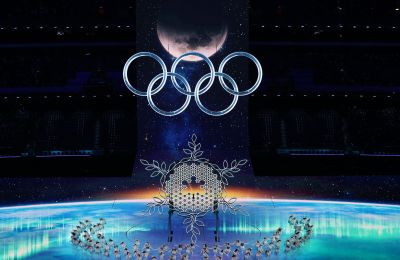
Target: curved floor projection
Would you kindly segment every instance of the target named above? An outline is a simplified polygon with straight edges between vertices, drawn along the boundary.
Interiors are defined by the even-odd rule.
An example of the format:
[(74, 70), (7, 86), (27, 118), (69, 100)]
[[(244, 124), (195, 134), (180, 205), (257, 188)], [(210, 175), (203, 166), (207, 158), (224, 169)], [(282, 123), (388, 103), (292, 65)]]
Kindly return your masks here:
[[(236, 216), (221, 214), (220, 244), (227, 242), (233, 243), (237, 239), (246, 242), (246, 247), (254, 247), (256, 241), (266, 236), (270, 237), (278, 227), (283, 227), (282, 242), (292, 235), (293, 229), (288, 223), (288, 216), (293, 215), (300, 217), (305, 216), (310, 217), (314, 227), (311, 239), (301, 247), (286, 254), (282, 250), (279, 255), (288, 259), (332, 259), (333, 257), (343, 259), (395, 259), (400, 253), (397, 241), (400, 236), (400, 206), (372, 204), (334, 202), (282, 200), (251, 200), (242, 202), (251, 216)], [(137, 238), (143, 246), (147, 240), (152, 248), (149, 259), (153, 256), (158, 258), (158, 249), (163, 243), (171, 247), (180, 243), (189, 243), (190, 238), (182, 228), (181, 221), (177, 216), (173, 224), (175, 229), (172, 245), (167, 243), (167, 214), (143, 217), (140, 212), (145, 209), (145, 203), (141, 201), (106, 201), (104, 202), (87, 202), (0, 208), (0, 259), (47, 259), (51, 258), (64, 259), (101, 259), (105, 258), (72, 245), (70, 233), (81, 220), (89, 219), (94, 223), (104, 217), (107, 221), (104, 231), (107, 238), (112, 238), (117, 244), (124, 240), (130, 249)], [(209, 228), (203, 231), (197, 245), (201, 248), (203, 243), (208, 243), (210, 250), (210, 259), (215, 259), (212, 250), (213, 244), (213, 225), (214, 218), (205, 218), (206, 222), (210, 221)], [(192, 259), (201, 259), (201, 255), (193, 255)], [(256, 259), (254, 250), (251, 259)], [(271, 254), (271, 259), (279, 258)], [(264, 254), (261, 259), (266, 259)]]

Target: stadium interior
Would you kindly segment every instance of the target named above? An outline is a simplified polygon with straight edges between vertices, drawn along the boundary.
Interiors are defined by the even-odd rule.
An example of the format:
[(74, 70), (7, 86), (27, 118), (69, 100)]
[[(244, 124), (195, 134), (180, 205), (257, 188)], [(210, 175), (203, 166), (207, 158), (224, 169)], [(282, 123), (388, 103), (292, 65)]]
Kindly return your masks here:
[[(400, 61), (400, 1), (357, 0), (349, 1), (333, 0), (273, 1), (250, 0), (249, 51), (259, 58), (264, 67), (265, 75), (262, 87), (249, 98), (249, 129), (251, 158), (256, 175), (266, 175), (264, 160), (272, 157), (268, 175), (298, 175), (306, 171), (310, 174), (392, 174), (400, 169), (396, 162), (400, 157)], [(56, 170), (58, 176), (106, 176), (111, 170), (121, 176), (131, 176), (135, 156), (136, 136), (136, 97), (126, 89), (121, 76), (123, 65), (135, 48), (135, 2), (131, 0), (114, 1), (104, 0), (79, 1), (73, 0), (39, 1), (17, 0), (6, 4), (0, 12), (0, 131), (0, 159), (3, 167), (15, 176), (29, 176), (32, 168), (38, 169), (36, 175), (53, 176)]]

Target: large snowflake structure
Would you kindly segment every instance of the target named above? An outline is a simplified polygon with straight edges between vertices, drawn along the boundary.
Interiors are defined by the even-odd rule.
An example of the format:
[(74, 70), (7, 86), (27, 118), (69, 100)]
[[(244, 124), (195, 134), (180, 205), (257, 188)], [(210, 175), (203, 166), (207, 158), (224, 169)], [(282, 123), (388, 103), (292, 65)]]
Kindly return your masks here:
[(228, 178), (233, 178), (235, 173), (240, 172), (240, 167), (246, 164), (247, 160), (233, 161), (229, 164), (226, 160), (223, 163), (222, 167), (212, 163), (207, 159), (202, 157), (201, 144), (196, 142), (198, 138), (193, 134), (188, 144), (189, 149), (183, 149), (183, 152), (189, 156), (185, 157), (178, 162), (174, 162), (167, 166), (165, 162), (160, 163), (154, 160), (150, 162), (146, 160), (140, 160), (147, 171), (151, 172), (151, 177), (160, 177), (160, 196), (154, 197), (154, 201), (147, 204), (146, 214), (152, 215), (156, 210), (161, 214), (164, 208), (168, 207), (170, 213), (174, 213), (185, 218), (182, 224), (186, 225), (186, 232), (191, 235), (192, 242), (196, 242), (197, 237), (200, 233), (200, 227), (204, 226), (204, 222), (199, 219), (210, 212), (218, 214), (219, 208), (224, 212), (228, 211), (233, 214), (247, 214), (240, 205), (236, 203), (236, 198), (231, 198), (227, 199), (225, 195), (225, 189), (228, 184)]
[[(213, 168), (203, 163), (197, 164), (193, 163), (191, 164), (182, 164), (175, 168), (174, 173), (170, 175), (170, 179), (166, 181), (165, 186), (167, 193), (172, 195), (171, 199), (173, 203), (174, 208), (183, 212), (194, 212), (198, 211), (201, 212), (212, 209), (216, 201), (218, 201), (218, 196), (222, 191), (222, 182), (218, 178), (217, 174), (214, 173)], [(199, 186), (201, 190), (194, 190), (189, 188), (192, 187), (193, 181), (197, 184), (203, 183), (205, 184)]]

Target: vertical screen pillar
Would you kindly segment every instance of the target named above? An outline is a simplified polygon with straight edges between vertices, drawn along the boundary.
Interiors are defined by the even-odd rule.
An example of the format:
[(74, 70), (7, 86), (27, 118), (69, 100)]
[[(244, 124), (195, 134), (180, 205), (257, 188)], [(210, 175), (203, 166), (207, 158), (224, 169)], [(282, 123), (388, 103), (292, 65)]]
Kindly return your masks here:
[[(223, 0), (219, 1), (203, 0), (173, 0), (169, 1), (153, 0), (137, 0), (136, 5), (136, 33), (137, 41), (136, 52), (145, 51), (153, 52), (162, 58), (169, 71), (177, 55), (188, 50), (203, 52), (207, 57), (209, 54), (216, 71), (223, 58), (233, 52), (248, 50), (248, 0)], [(178, 159), (181, 150), (186, 144), (188, 138), (194, 133), (202, 139), (205, 146), (213, 148), (205, 155), (217, 161), (228, 158), (249, 158), (248, 145), (248, 97), (239, 97), (237, 105), (231, 112), (226, 115), (218, 117), (209, 116), (200, 110), (193, 97), (187, 109), (181, 114), (171, 117), (162, 116), (153, 111), (148, 104), (146, 97), (139, 97), (137, 103), (138, 142), (135, 165), (132, 173), (137, 181), (145, 183), (148, 176), (144, 171), (139, 162), (139, 158), (155, 158), (168, 161)], [(155, 76), (162, 72), (159, 64), (148, 58), (135, 60), (135, 64), (128, 72), (132, 80), (136, 78), (136, 88), (142, 91), (146, 91), (148, 85)], [(233, 101), (233, 96), (225, 91), (216, 77), (214, 83), (207, 93), (200, 96), (201, 101), (209, 110), (221, 110), (227, 107)], [(176, 90), (168, 77), (165, 87), (152, 97), (157, 106), (164, 110), (175, 110), (184, 103), (186, 96)], [(248, 88), (255, 82), (248, 82), (248, 67), (251, 61), (243, 57), (233, 58), (223, 70), (235, 80), (240, 91)], [(204, 61), (183, 61), (178, 64), (176, 72), (183, 76), (189, 82), (192, 92), (200, 78), (211, 71)], [(247, 167), (245, 174), (252, 174), (251, 167)]]

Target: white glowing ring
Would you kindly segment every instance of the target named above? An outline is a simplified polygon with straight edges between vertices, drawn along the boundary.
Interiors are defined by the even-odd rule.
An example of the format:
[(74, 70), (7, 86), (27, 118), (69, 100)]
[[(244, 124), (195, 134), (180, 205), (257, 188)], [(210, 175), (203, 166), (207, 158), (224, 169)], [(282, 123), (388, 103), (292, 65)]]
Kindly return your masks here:
[[(200, 88), (202, 84), (207, 78), (211, 77), (211, 73), (209, 73), (200, 78), (195, 88), (195, 95), (194, 95), (196, 103), (201, 110), (205, 113), (212, 116), (221, 116), (226, 114), (230, 112), (236, 105), (238, 101), (239, 96), (233, 94), (234, 97), (232, 103), (226, 108), (222, 110), (218, 111), (214, 111), (210, 110), (204, 106), (201, 102), (199, 97), (200, 93)], [(237, 92), (238, 88), (236, 83), (232, 77), (224, 73), (218, 72), (214, 74), (219, 77), (222, 77), (228, 80), (232, 85), (233, 89)]]
[[(150, 52), (140, 52), (130, 57), (126, 63), (123, 70), (123, 77), (125, 84), (132, 93), (141, 96), (146, 96), (150, 106), (154, 111), (164, 116), (174, 116), (183, 112), (188, 106), (193, 95), (198, 106), (204, 113), (213, 116), (221, 116), (230, 112), (236, 105), (238, 101), (238, 97), (248, 95), (254, 92), (261, 84), (263, 73), (262, 67), (259, 61), (252, 55), (246, 52), (234, 52), (223, 59), (219, 67), (218, 73), (215, 71), (214, 66), (210, 59), (201, 53), (195, 52), (189, 52), (182, 55), (174, 61), (171, 68), (171, 72), (168, 72), (165, 64), (160, 57)], [(161, 65), (162, 73), (153, 78), (149, 84), (146, 92), (140, 91), (133, 87), (128, 80), (128, 69), (131, 63), (139, 57), (149, 57), (154, 59)], [(257, 79), (254, 85), (248, 89), (240, 92), (237, 85), (233, 78), (223, 72), (224, 67), (228, 61), (235, 57), (242, 57), (240, 56), (246, 57), (253, 61), (257, 67), (258, 73)], [(191, 91), (191, 88), (188, 82), (183, 76), (176, 73), (175, 70), (181, 60), (185, 57), (191, 55), (198, 56), (206, 62), (210, 69), (210, 73), (207, 74), (200, 78), (196, 85), (194, 92)], [(151, 97), (161, 91), (165, 84), (168, 77), (171, 77), (173, 86), (182, 94), (186, 95), (186, 100), (183, 106), (173, 111), (166, 111), (162, 110), (156, 106)], [(232, 103), (227, 108), (220, 111), (213, 111), (208, 109), (201, 103), (200, 96), (208, 91), (214, 82), (216, 76), (218, 77), (223, 89), (234, 96)], [(153, 87), (157, 80), (161, 79), (162, 78), (161, 82), (154, 90)], [(231, 83), (232, 88), (226, 85), (224, 79), (227, 79)], [(178, 84), (176, 77), (184, 84), (185, 89)], [(210, 78), (206, 86), (201, 88), (202, 84), (209, 78)]]
[(218, 77), (221, 85), (226, 91), (233, 95), (242, 96), (248, 95), (252, 93), (258, 88), (261, 83), (263, 75), (263, 72), (262, 67), (260, 63), (256, 57), (246, 52), (234, 52), (225, 57), (221, 63), (219, 67), (219, 68), (218, 72), (223, 73), (224, 66), (225, 66), (228, 61), (235, 57), (239, 57), (243, 56), (248, 58), (255, 63), (256, 67), (257, 67), (258, 75), (256, 82), (252, 87), (248, 89), (243, 91), (233, 90), (227, 86), (225, 82), (224, 83), (224, 78), (220, 76)]
[(144, 91), (140, 91), (133, 87), (129, 81), (128, 76), (128, 70), (131, 63), (136, 59), (140, 57), (148, 57), (152, 58), (158, 62), (161, 66), (162, 70), (161, 76), (162, 74), (162, 79), (161, 83), (150, 93), (153, 95), (159, 92), (164, 86), (166, 82), (167, 78), (167, 73), (168, 71), (166, 66), (162, 59), (158, 56), (157, 55), (150, 52), (139, 52), (130, 57), (125, 64), (123, 70), (123, 79), (125, 84), (130, 91), (135, 94), (141, 96), (146, 96), (148, 92)]
[[(211, 87), (214, 81), (215, 77), (215, 69), (213, 64), (210, 59), (206, 56), (198, 52), (189, 52), (182, 55), (176, 59), (173, 63), (171, 68), (171, 72), (174, 73), (176, 72), (176, 68), (179, 63), (184, 57), (189, 56), (196, 56), (201, 58), (206, 62), (209, 67), (211, 75), (210, 79), (206, 86), (203, 88), (199, 90), (199, 94), (201, 95), (208, 91)], [(176, 80), (175, 76), (172, 76), (171, 79), (174, 86), (180, 93), (187, 95), (193, 96), (196, 94), (193, 92), (184, 90), (184, 89), (180, 87), (180, 86)]]
[[(190, 95), (186, 95), (186, 99), (183, 105), (179, 108), (173, 111), (165, 111), (157, 107), (153, 100), (152, 99), (152, 89), (156, 81), (163, 77), (163, 73), (161, 73), (154, 77), (149, 84), (147, 91), (147, 99), (150, 106), (154, 111), (164, 116), (174, 116), (178, 115), (184, 111), (185, 111), (189, 104), (191, 100), (191, 96)], [(190, 92), (191, 91), (190, 86), (186, 79), (182, 76), (178, 74), (170, 72), (167, 72), (167, 77), (176, 77), (183, 82), (184, 85), (186, 89), (186, 91)]]

